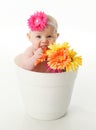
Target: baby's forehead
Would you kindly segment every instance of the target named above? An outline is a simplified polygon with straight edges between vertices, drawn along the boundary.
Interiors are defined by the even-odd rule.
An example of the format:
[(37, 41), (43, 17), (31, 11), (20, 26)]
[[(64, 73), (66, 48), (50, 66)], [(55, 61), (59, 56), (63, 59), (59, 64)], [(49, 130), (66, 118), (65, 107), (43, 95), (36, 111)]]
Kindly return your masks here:
[(30, 29), (31, 33), (29, 34), (36, 35), (53, 35), (57, 33), (55, 32), (57, 32), (53, 26), (49, 26), (49, 24), (44, 30), (40, 31), (31, 31)]

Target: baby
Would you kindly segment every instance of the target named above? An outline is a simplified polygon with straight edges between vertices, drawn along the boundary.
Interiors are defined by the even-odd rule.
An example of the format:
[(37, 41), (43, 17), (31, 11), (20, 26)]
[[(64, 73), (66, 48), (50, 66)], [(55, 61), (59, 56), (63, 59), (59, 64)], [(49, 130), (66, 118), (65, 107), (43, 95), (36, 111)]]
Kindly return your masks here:
[(16, 61), (17, 65), (18, 65), (23, 68), (31, 71), (42, 72), (46, 72), (46, 61), (42, 62), (35, 66), (35, 61), (36, 63), (37, 59), (41, 57), (43, 53), (43, 49), (46, 48), (47, 50), (48, 45), (53, 44), (54, 44), (56, 40), (59, 35), (57, 32), (58, 25), (57, 22), (54, 17), (51, 16), (46, 14), (43, 12), (37, 12), (33, 14), (28, 20), (28, 24), (30, 31), (29, 29), (29, 33), (27, 33), (27, 36), (30, 41), (33, 44), (25, 50), (25, 52), (17, 56)]

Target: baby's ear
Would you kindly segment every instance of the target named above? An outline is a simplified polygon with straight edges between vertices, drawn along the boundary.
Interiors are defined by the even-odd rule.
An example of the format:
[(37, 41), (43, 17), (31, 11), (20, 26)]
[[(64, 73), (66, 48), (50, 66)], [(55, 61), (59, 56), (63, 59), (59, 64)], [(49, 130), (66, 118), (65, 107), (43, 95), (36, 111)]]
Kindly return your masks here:
[(30, 41), (30, 35), (31, 34), (27, 33), (27, 36)]
[(58, 32), (57, 34), (57, 38), (58, 38), (60, 34)]

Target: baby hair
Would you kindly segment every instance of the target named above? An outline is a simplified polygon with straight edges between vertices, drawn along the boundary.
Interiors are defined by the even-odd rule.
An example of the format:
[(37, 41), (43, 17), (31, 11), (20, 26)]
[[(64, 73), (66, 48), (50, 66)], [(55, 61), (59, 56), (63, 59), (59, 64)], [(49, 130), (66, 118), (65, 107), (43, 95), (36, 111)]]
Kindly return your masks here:
[(58, 24), (55, 18), (50, 15), (47, 15), (48, 21), (47, 25), (53, 26), (56, 31), (57, 31), (58, 28)]

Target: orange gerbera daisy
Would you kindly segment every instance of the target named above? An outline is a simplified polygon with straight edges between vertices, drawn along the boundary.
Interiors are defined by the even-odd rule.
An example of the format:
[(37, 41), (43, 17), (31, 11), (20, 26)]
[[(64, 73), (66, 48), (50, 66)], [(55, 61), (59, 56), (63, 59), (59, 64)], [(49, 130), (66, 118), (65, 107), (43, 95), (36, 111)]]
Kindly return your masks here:
[(67, 65), (71, 60), (68, 50), (69, 49), (64, 48), (66, 49), (63, 48), (62, 50), (62, 48), (54, 52), (50, 55), (48, 55), (48, 67), (49, 65), (50, 69), (55, 70), (64, 70)]
[(45, 61), (47, 59), (46, 48), (44, 48), (43, 51), (43, 53), (41, 57), (36, 61), (34, 65), (36, 66), (38, 64)]

